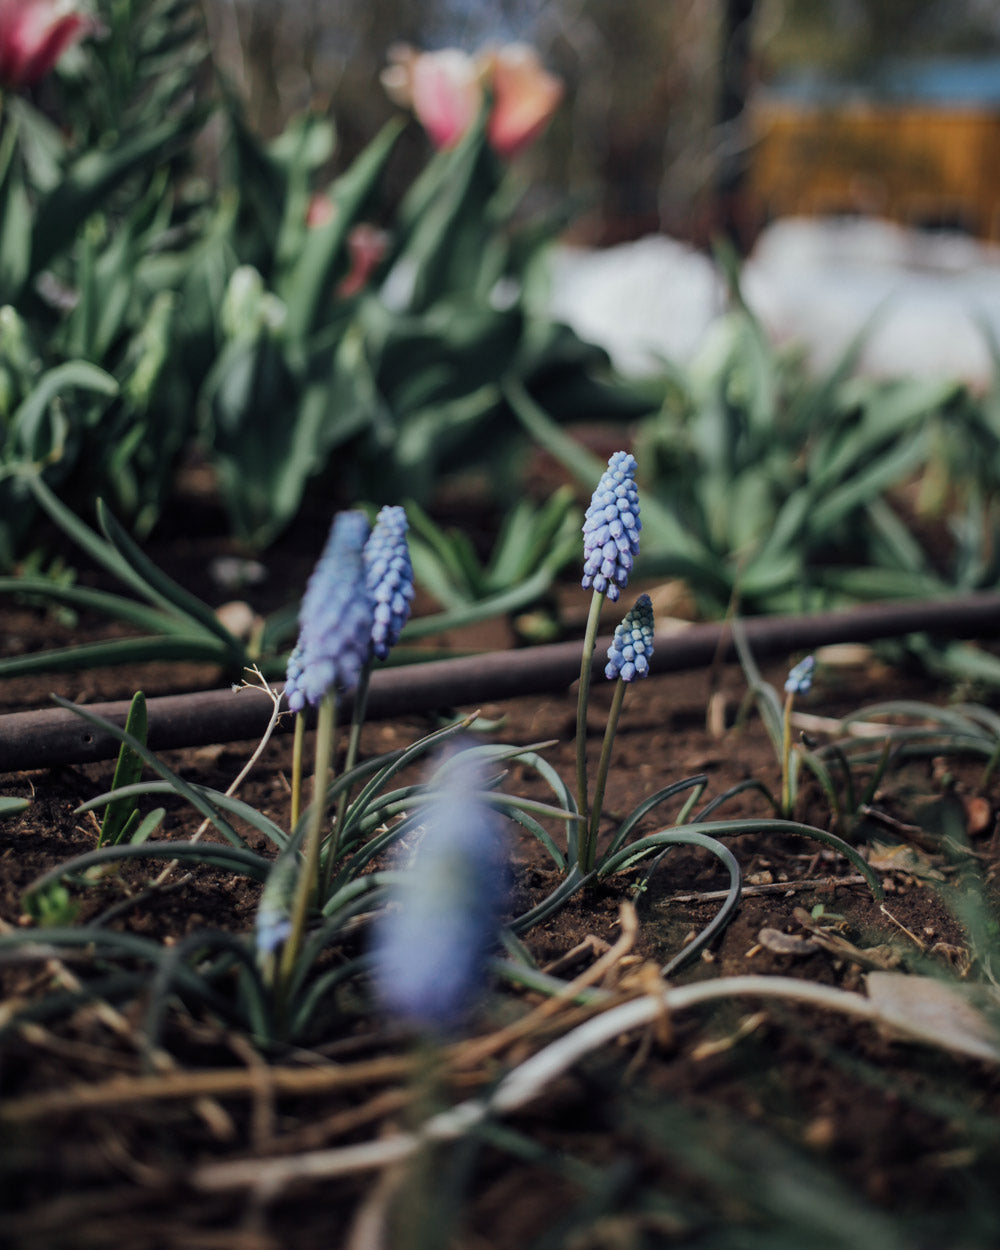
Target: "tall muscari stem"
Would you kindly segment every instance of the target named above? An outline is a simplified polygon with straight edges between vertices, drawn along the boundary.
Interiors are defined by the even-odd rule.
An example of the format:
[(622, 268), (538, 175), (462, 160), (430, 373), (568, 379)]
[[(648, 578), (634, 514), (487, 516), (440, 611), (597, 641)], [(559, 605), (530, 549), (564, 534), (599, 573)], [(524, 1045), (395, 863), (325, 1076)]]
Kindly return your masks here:
[[(637, 463), (630, 453), (619, 451), (612, 455), (588, 506), (583, 526), (584, 556), (583, 588), (594, 590), (584, 641), (579, 688), (576, 735), (577, 805), (584, 822), (589, 821), (590, 809), (588, 794), (586, 754), (586, 719), (591, 672), (600, 612), (605, 597), (614, 603), (627, 583), (633, 561), (639, 550), (639, 534), (641, 527), (638, 491), (634, 479)], [(580, 865), (584, 867), (585, 850), (590, 838), (581, 838)]]
[(305, 716), (301, 713), (296, 713), (295, 722), (293, 744), (290, 814), (290, 829), (294, 830), (298, 823), (301, 813), (301, 801), (305, 736)]
[[(300, 613), (300, 634), (288, 665), (285, 693), (290, 708), (300, 715), (307, 704), (319, 705), (313, 797), (303, 850), (303, 859), (292, 905), (290, 932), (282, 952), (279, 977), (286, 988), (301, 947), (309, 905), (320, 889), (320, 861), (326, 813), (326, 795), (334, 749), (337, 692), (353, 690), (369, 657), (374, 619), (373, 605), (365, 586), (363, 548), (370, 531), (367, 519), (362, 512), (348, 511), (335, 517), (326, 546), (307, 586)], [(298, 801), (293, 791), (293, 806), (297, 813)]]
[(600, 611), (605, 597), (601, 592), (595, 591), (592, 597), (584, 640), (579, 683), (576, 734), (577, 800), (578, 811), (585, 821), (589, 817), (586, 756), (586, 726), (593, 655), (595, 648)]
[(792, 753), (791, 718), (794, 700), (797, 695), (805, 695), (811, 689), (816, 661), (811, 655), (806, 657), (791, 669), (784, 685), (785, 699), (783, 707), (782, 726), (782, 756), (781, 760), (782, 778), (781, 813), (787, 818), (791, 816), (793, 804)]
[(330, 691), (321, 701), (317, 720), (316, 753), (312, 802), (303, 847), (303, 854), (291, 910), (289, 935), (283, 948), (280, 969), (282, 985), (287, 985), (293, 973), (297, 956), (301, 946), (310, 904), (315, 900), (319, 887), (320, 859), (326, 816), (326, 792), (330, 777), (336, 734), (336, 695)]
[[(343, 768), (344, 775), (348, 774), (356, 765), (360, 748), (361, 731), (364, 723), (371, 672), (371, 664), (369, 660), (362, 671), (355, 692), (349, 733)], [(324, 886), (328, 885), (332, 877), (333, 865), (341, 848), (341, 837), (348, 804), (348, 786), (341, 789), (338, 799), (333, 833), (324, 871)]]
[(595, 867), (597, 838), (599, 831), (604, 795), (614, 741), (627, 687), (631, 682), (648, 676), (650, 659), (653, 653), (654, 617), (650, 597), (643, 593), (616, 629), (608, 654), (605, 676), (609, 680), (617, 680), (605, 732), (595, 784), (593, 806), (581, 845), (580, 866), (586, 873)]

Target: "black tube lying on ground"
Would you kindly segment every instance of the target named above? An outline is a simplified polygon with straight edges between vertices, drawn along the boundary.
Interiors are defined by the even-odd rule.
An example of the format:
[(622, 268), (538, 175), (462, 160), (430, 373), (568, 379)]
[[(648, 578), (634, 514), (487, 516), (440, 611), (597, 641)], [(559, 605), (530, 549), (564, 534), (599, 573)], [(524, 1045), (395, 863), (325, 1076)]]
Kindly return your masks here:
[[(382, 720), (439, 709), (470, 708), (523, 695), (561, 692), (579, 676), (581, 642), (575, 641), (383, 669), (371, 677), (367, 719)], [(828, 615), (754, 617), (741, 623), (756, 659), (791, 655), (833, 643), (870, 641), (924, 632), (944, 638), (1000, 638), (1000, 595), (976, 594), (944, 600), (874, 604)], [(270, 698), (260, 689), (227, 689), (153, 698), (148, 701), (148, 744), (154, 750), (249, 740), (262, 735), (273, 707)], [(55, 708), (0, 716), (0, 773), (114, 758), (120, 743), (65, 709)], [(716, 656), (731, 661), (735, 655), (730, 628), (724, 624), (698, 624), (676, 633), (657, 635), (652, 673), (688, 670), (708, 665)], [(88, 709), (123, 727), (129, 704), (122, 702), (88, 705)], [(595, 674), (603, 671), (609, 638), (599, 639), (594, 661)], [(350, 715), (351, 697), (342, 698), (344, 713)], [(290, 729), (293, 717), (286, 717), (280, 728)]]

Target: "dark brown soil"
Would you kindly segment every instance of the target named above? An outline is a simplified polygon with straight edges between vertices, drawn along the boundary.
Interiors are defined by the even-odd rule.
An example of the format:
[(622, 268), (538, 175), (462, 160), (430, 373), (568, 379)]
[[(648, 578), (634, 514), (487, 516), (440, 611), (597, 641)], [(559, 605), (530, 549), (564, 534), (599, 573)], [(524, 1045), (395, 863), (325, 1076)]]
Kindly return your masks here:
[[(190, 1182), (211, 1161), (273, 1158), (379, 1139), (412, 1123), (397, 1076), (304, 1095), (276, 1092), (247, 1038), (221, 1024), (176, 1013), (166, 1034), (172, 1072), (257, 1071), (243, 1091), (210, 1097), (120, 1099), (85, 1107), (85, 1094), (113, 1078), (141, 1078), (142, 997), (109, 1011), (99, 1002), (11, 1027), (10, 1016), (72, 982), (76, 963), (37, 960), (8, 968), (0, 1014), (0, 1096), (21, 1113), (0, 1121), (5, 1198), (4, 1244), (28, 1247), (228, 1248), (441, 1247), (518, 1250), (522, 1247), (789, 1246), (990, 1247), (1000, 1243), (1000, 1200), (993, 1189), (1000, 1146), (1000, 1071), (993, 1065), (883, 1036), (870, 1025), (814, 1008), (733, 1000), (679, 1016), (668, 1029), (629, 1034), (587, 1056), (528, 1106), (461, 1143), (427, 1153), (408, 1169), (372, 1171), (210, 1194)], [(882, 858), (887, 903), (881, 909), (848, 860), (805, 839), (747, 834), (732, 841), (747, 888), (737, 916), (713, 947), (676, 976), (676, 983), (748, 973), (797, 977), (858, 991), (872, 965), (980, 977), (971, 938), (941, 892), (959, 873), (921, 814), (921, 803), (946, 793), (961, 799), (977, 867), (989, 889), (1000, 861), (995, 786), (977, 790), (978, 762), (950, 757), (913, 763), (886, 776), (853, 840), (903, 848)], [(756, 716), (733, 728), (745, 686), (737, 668), (656, 678), (628, 692), (606, 798), (607, 828), (668, 781), (704, 772), (708, 799), (752, 777), (778, 792), (778, 763)], [(96, 823), (73, 809), (111, 784), (112, 763), (5, 776), (0, 793), (33, 799), (25, 815), (0, 822), (0, 914), (4, 927), (23, 925), (21, 893), (42, 871), (96, 845)], [(122, 902), (114, 927), (169, 943), (205, 927), (245, 934), (252, 925), (259, 890), (241, 878), (206, 868), (129, 906), (151, 873), (140, 865), (77, 894), (81, 921)], [(635, 944), (604, 981), (624, 1002), (712, 918), (727, 879), (717, 862), (695, 848), (677, 848), (662, 862), (637, 900), (640, 924)], [(569, 980), (619, 937), (620, 905), (632, 900), (633, 873), (581, 892), (523, 938), (536, 961)], [(160, 664), (137, 672), (101, 672), (9, 681), (0, 693), (3, 710), (44, 705), (51, 690), (82, 701), (210, 687), (218, 674)], [(803, 710), (836, 717), (876, 699), (902, 696), (946, 701), (950, 692), (879, 666), (869, 655), (853, 668), (825, 667)], [(283, 1068), (349, 1064), (408, 1051), (395, 1029), (366, 1010), (360, 984), (337, 1032), (314, 1040), (309, 1050), (267, 1056)], [(482, 708), (501, 723), (492, 736), (511, 744), (555, 740), (544, 755), (569, 782), (573, 774), (574, 693)], [(285, 824), (291, 738), (274, 737), (240, 795)], [(541, 1031), (464, 1074), (445, 1077), (438, 1098), (460, 1101), (573, 1023), (567, 1007), (554, 1032)], [(224, 790), (255, 743), (171, 753), (166, 759), (184, 777)], [(537, 840), (512, 832), (519, 912), (554, 889), (559, 875)], [(61, 627), (39, 608), (4, 608), (6, 653), (52, 644)], [(494, 984), (469, 1024), (470, 1036), (487, 1036), (541, 1000)], [(265, 585), (259, 606), (272, 609), (308, 570), (322, 533), (270, 564), (288, 574)], [(820, 910), (830, 933), (847, 941), (838, 952), (814, 943), (798, 954), (778, 954), (766, 930), (809, 938), (800, 915)], [(427, 731), (426, 720), (366, 728), (364, 754), (390, 751)], [(202, 576), (211, 540), (194, 544), (164, 556), (198, 593), (214, 593)], [(797, 818), (828, 828), (831, 816), (820, 787), (810, 782), (802, 793)], [(762, 794), (748, 789), (725, 804), (719, 818), (771, 816)], [(592, 701), (588, 750), (595, 766), (610, 694), (599, 688)], [(174, 804), (162, 832), (171, 839), (191, 836), (199, 818)], [(548, 799), (533, 773), (514, 765), (504, 788)], [(719, 736), (705, 727), (712, 695), (730, 727)], [(639, 835), (673, 820), (677, 806), (643, 819)], [(64, 1091), (63, 1104), (30, 1109), (29, 1096)], [(103, 623), (78, 620), (75, 639), (107, 632)]]

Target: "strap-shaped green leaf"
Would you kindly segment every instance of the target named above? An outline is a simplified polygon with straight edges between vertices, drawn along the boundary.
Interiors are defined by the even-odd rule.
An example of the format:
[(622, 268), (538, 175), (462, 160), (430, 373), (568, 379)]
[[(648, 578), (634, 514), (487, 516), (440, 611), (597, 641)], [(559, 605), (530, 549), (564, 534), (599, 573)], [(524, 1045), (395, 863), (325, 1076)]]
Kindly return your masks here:
[(62, 585), (46, 577), (21, 576), (17, 577), (0, 577), (0, 595), (6, 594), (41, 598), (47, 602), (91, 611), (113, 619), (120, 620), (155, 633), (179, 633), (190, 634), (190, 625), (156, 609), (116, 594), (76, 585)]
[[(190, 782), (192, 789), (198, 792), (214, 807), (244, 821), (282, 849), (288, 844), (289, 840), (285, 831), (266, 815), (242, 800), (209, 787)], [(128, 799), (148, 795), (160, 795), (176, 792), (176, 787), (169, 781), (138, 781), (119, 791), (114, 790), (94, 797), (79, 806), (75, 812), (81, 813), (99, 808), (114, 801), (117, 793)]]
[(72, 672), (115, 665), (123, 665), (153, 661), (178, 661), (225, 664), (231, 657), (217, 641), (204, 635), (177, 635), (163, 637), (118, 639), (8, 658), (0, 661), (0, 677), (24, 676), (42, 672)]
[[(125, 834), (130, 821), (133, 826), (137, 823), (138, 812), (130, 798), (118, 796), (107, 805), (98, 840), (98, 845), (115, 844), (126, 839)], [(144, 764), (142, 756), (123, 741), (120, 748), (112, 783), (112, 790), (117, 791), (140, 780)], [(131, 702), (125, 726), (126, 732), (145, 746), (147, 741), (148, 721), (145, 695), (140, 691), (135, 693)]]
[(246, 850), (244, 841), (197, 788), (191, 785), (173, 771), (141, 742), (119, 726), (84, 707), (73, 703), (57, 695), (52, 695), (53, 701), (58, 705), (72, 712), (131, 747), (154, 771), (171, 784), (175, 792), (192, 804), (201, 814), (207, 818), (232, 847)]
[(316, 329), (320, 308), (332, 289), (334, 273), (349, 231), (375, 191), (402, 127), (400, 122), (394, 121), (387, 124), (331, 188), (331, 196), (338, 210), (330, 222), (309, 232), (296, 264), (286, 279), (279, 283), (277, 292), (289, 309), (284, 331), (290, 340), (300, 340)]
[(182, 141), (201, 125), (207, 115), (206, 110), (196, 109), (183, 116), (166, 120), (139, 130), (110, 150), (95, 149), (85, 152), (72, 164), (58, 184), (40, 204), (36, 216), (32, 240), (32, 271), (37, 273), (72, 242), (80, 225), (104, 203), (109, 193), (136, 171), (162, 159), (170, 149)]
[(8, 435), (8, 446), (15, 448), (28, 459), (44, 458), (50, 450), (40, 445), (42, 424), (54, 399), (65, 390), (74, 388), (109, 397), (118, 394), (118, 384), (112, 376), (95, 365), (83, 360), (72, 360), (56, 366), (44, 373), (11, 417)]
[(220, 641), (233, 659), (245, 662), (247, 658), (241, 645), (225, 627), (212, 609), (165, 574), (137, 546), (101, 500), (97, 501), (99, 523), (107, 539), (134, 571), (135, 575), (147, 588), (146, 595), (189, 619), (193, 625), (201, 627)]

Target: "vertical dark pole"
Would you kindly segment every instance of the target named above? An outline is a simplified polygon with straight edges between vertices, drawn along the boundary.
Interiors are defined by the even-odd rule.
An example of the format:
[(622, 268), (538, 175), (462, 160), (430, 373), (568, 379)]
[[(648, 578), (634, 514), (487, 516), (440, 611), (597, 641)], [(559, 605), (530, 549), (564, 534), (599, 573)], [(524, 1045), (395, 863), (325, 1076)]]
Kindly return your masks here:
[(716, 201), (715, 216), (718, 230), (741, 254), (749, 244), (750, 225), (744, 201), (744, 190), (749, 166), (750, 146), (745, 113), (751, 81), (751, 45), (752, 21), (756, 0), (724, 0), (720, 53), (721, 67), (717, 120), (721, 141), (721, 150), (716, 179)]

